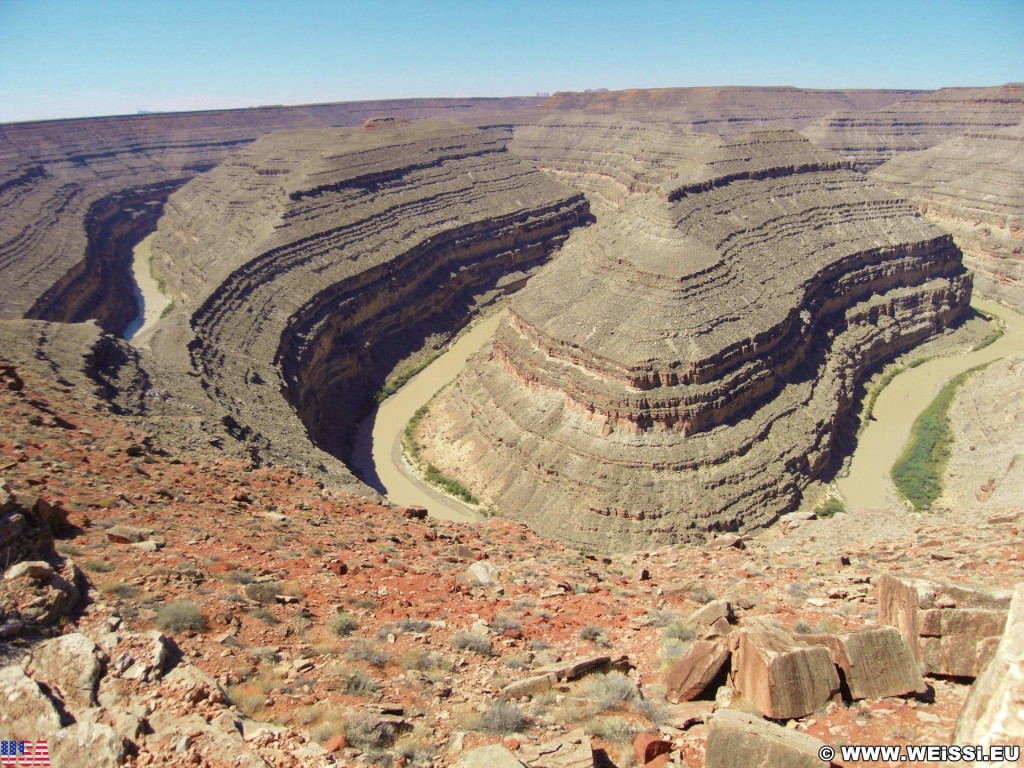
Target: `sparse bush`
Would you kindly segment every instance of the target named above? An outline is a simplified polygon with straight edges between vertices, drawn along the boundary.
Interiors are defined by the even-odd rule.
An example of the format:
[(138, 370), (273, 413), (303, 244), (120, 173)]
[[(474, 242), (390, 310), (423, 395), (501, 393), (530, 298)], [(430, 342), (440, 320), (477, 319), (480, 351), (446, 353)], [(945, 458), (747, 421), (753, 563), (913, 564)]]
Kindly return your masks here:
[(524, 731), (529, 725), (530, 721), (527, 715), (515, 704), (508, 702), (494, 702), (481, 716), (477, 724), (477, 729), (486, 733), (500, 735)]
[(346, 652), (346, 657), (353, 660), (364, 661), (376, 667), (381, 668), (385, 666), (390, 659), (390, 655), (386, 650), (375, 647), (369, 643), (363, 642), (352, 645)]
[(690, 597), (697, 602), (703, 604), (707, 604), (715, 599), (715, 595), (706, 588), (702, 586), (698, 586), (690, 591)]
[(584, 627), (579, 631), (578, 635), (581, 639), (589, 641), (599, 645), (607, 645), (607, 639), (605, 631), (602, 627), (595, 625), (589, 625)]
[(251, 599), (264, 604), (268, 604), (273, 602), (276, 595), (280, 594), (283, 582), (276, 581), (272, 582), (255, 582), (246, 584), (244, 588), (245, 594)]
[(681, 620), (676, 620), (664, 627), (663, 632), (663, 636), (667, 639), (674, 639), (684, 642), (688, 642), (693, 640), (695, 636), (693, 629), (685, 622)]
[(812, 632), (812, 628), (808, 622), (803, 619), (798, 619), (793, 625), (793, 629), (796, 633), (801, 634), (809, 634)]
[(137, 589), (133, 586), (115, 578), (116, 579), (107, 579), (98, 583), (98, 587), (103, 594), (113, 595), (121, 598), (128, 599), (134, 597)]
[(113, 571), (116, 567), (108, 561), (102, 560), (93, 560), (91, 561), (87, 561), (83, 563), (83, 567), (87, 570), (102, 573), (107, 573)]
[(491, 641), (487, 638), (471, 632), (458, 632), (453, 636), (452, 643), (454, 648), (458, 650), (468, 650), (483, 656), (489, 656), (493, 655), (493, 651)]
[(634, 702), (638, 699), (638, 692), (635, 683), (623, 673), (614, 671), (606, 674), (592, 675), (584, 680), (579, 687), (579, 692), (584, 701), (594, 709), (594, 713), (617, 709), (626, 704)]
[(517, 630), (521, 628), (521, 624), (513, 618), (505, 614), (497, 614), (489, 626), (491, 630), (499, 633), (508, 630)]
[(397, 628), (404, 632), (413, 633), (422, 633), (428, 631), (431, 626), (431, 622), (427, 620), (407, 618), (403, 618), (397, 622)]
[(191, 600), (183, 599), (169, 603), (157, 613), (156, 622), (160, 627), (171, 632), (179, 632), (187, 630), (200, 631), (204, 630), (206, 626), (206, 619), (198, 607)]
[(846, 512), (845, 506), (841, 499), (831, 496), (815, 509), (815, 516), (820, 519), (830, 518), (836, 514)]
[(239, 569), (234, 569), (226, 573), (225, 578), (230, 582), (240, 584), (251, 584), (254, 580), (254, 576), (251, 572)]
[(328, 621), (328, 629), (336, 636), (341, 637), (352, 633), (358, 626), (358, 622), (352, 615), (342, 612), (336, 612)]
[(681, 658), (685, 653), (689, 644), (676, 639), (670, 638), (664, 641), (660, 660), (663, 667), (669, 667)]
[(640, 729), (620, 717), (615, 716), (611, 717), (595, 718), (586, 723), (585, 729), (587, 733), (615, 745), (621, 745), (631, 743)]
[(265, 624), (269, 626), (278, 624), (279, 621), (268, 609), (261, 607), (253, 609), (250, 613), (251, 617), (261, 620)]
[(651, 609), (648, 613), (652, 625), (656, 627), (664, 627), (680, 619), (679, 613), (669, 609)]
[(351, 695), (362, 696), (371, 694), (377, 690), (378, 682), (360, 668), (354, 668), (347, 671), (343, 676), (346, 692)]

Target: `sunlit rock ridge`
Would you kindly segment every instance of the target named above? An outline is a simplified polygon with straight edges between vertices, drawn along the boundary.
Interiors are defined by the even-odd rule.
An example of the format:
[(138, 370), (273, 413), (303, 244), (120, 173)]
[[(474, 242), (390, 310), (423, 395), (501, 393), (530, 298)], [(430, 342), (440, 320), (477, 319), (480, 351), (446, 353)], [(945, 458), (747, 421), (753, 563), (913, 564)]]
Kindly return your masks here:
[(612, 550), (655, 546), (716, 530), (743, 530), (766, 524), (799, 501), (801, 489), (828, 466), (839, 425), (851, 408), (857, 383), (870, 367), (943, 329), (967, 308), (972, 284), (951, 237), (921, 217), (913, 207), (851, 169), (849, 162), (788, 131), (769, 131), (726, 140), (680, 166), (658, 190), (633, 199), (589, 229), (575, 235), (556, 261), (513, 299), (510, 313), (491, 346), (434, 402), (420, 432), (431, 462), (462, 481), (492, 509), (581, 548)]

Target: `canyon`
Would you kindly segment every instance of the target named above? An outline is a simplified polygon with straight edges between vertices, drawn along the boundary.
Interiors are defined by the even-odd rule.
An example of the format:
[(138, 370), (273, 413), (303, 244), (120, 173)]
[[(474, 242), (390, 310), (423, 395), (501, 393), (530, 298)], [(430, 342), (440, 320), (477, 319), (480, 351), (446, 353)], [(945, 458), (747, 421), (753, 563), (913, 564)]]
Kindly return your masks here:
[(654, 193), (643, 194), (570, 241), (555, 262), (517, 294), (489, 352), (480, 354), (430, 408), (419, 432), (429, 461), (466, 484), (489, 507), (580, 548), (604, 551), (670, 543), (716, 531), (748, 531), (796, 507), (802, 487), (828, 468), (836, 435), (854, 402), (858, 382), (870, 368), (949, 326), (966, 311), (972, 284), (951, 237), (927, 222), (914, 209), (869, 182), (840, 157), (815, 147), (795, 132), (769, 130), (724, 140), (684, 165)]
[[(890, 365), (991, 344), (998, 328), (970, 309), (971, 295), (1021, 309), (1024, 84), (931, 91), (720, 87), (557, 93), (550, 97), (376, 101), (0, 125), (0, 523), (5, 560), (0, 587), (0, 693), (24, 695), (15, 715), (0, 711), (0, 735), (44, 724), (58, 759), (75, 760), (86, 744), (100, 764), (295, 766), (353, 764), (508, 765), (738, 765), (729, 745), (805, 751), (814, 743), (948, 742), (953, 732), (982, 734), (985, 711), (1019, 694), (999, 688), (1016, 646), (1002, 626), (1019, 626), (1020, 536), (1024, 424), (1016, 404), (1024, 358), (995, 343), (954, 399), (943, 495), (926, 517), (909, 513), (900, 502), (816, 516), (852, 449), (864, 399)], [(358, 424), (460, 336), (498, 328), (418, 419), (421, 460), (479, 497), (471, 523), (435, 519), (409, 497), (389, 499), (356, 448)], [(909, 664), (901, 681), (863, 700), (850, 686), (850, 659), (876, 644)], [(169, 304), (140, 331), (132, 260)], [(815, 668), (815, 688), (777, 684), (774, 669), (806, 662)], [(622, 698), (601, 711), (592, 710), (599, 685), (622, 687)], [(193, 622), (169, 623), (164, 608), (191, 603)], [(517, 712), (517, 731), (487, 720)], [(62, 669), (93, 670), (73, 681)]]

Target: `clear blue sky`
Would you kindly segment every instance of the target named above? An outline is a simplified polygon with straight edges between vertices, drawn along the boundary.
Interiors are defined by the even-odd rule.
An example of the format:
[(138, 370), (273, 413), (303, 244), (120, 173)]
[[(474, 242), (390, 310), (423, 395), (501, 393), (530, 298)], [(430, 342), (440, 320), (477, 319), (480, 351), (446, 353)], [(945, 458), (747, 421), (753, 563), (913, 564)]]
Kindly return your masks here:
[(343, 0), (0, 0), (0, 122), (57, 117), (133, 113), (139, 110), (177, 110), (402, 97), (527, 95), (561, 90), (708, 85), (791, 85), (814, 88), (935, 88), (944, 86), (991, 85), (1024, 80), (1024, 0), (759, 0), (664, 0), (582, 1)]

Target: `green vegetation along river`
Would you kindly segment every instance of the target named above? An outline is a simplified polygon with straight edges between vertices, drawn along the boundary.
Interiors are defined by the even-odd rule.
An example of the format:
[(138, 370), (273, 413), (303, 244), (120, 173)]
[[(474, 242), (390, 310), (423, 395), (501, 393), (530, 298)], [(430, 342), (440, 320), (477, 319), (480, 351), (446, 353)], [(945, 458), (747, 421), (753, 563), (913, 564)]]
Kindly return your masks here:
[(425, 507), (432, 516), (448, 520), (472, 521), (480, 518), (474, 509), (424, 483), (403, 459), (401, 440), (406, 426), (419, 408), (425, 404), (463, 369), (468, 358), (490, 340), (506, 312), (500, 311), (477, 323), (459, 337), (449, 350), (434, 361), (383, 402), (360, 427), (352, 462), (367, 483), (385, 494), (395, 504)]
[(914, 422), (950, 378), (970, 369), (1007, 356), (1024, 352), (1024, 316), (1003, 305), (975, 298), (971, 304), (979, 311), (1002, 320), (1005, 324), (1005, 333), (992, 344), (974, 352), (933, 359), (899, 374), (880, 392), (874, 405), (873, 416), (859, 437), (848, 475), (838, 481), (837, 485), (848, 509), (867, 508), (882, 508), (900, 503), (889, 474), (908, 440)]

